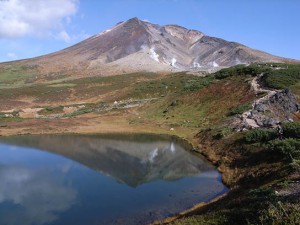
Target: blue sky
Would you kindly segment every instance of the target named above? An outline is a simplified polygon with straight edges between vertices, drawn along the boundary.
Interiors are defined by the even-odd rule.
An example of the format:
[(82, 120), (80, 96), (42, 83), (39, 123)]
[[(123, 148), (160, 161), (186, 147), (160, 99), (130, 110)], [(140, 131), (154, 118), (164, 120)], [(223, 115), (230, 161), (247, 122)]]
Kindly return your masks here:
[(37, 56), (53, 52), (70, 46), (88, 37), (111, 27), (117, 23), (135, 17), (158, 24), (176, 24), (201, 31), (208, 35), (222, 38), (226, 40), (239, 42), (253, 48), (259, 49), (277, 55), (300, 60), (300, 0), (294, 0), (167, 0), (0, 0), (0, 62)]

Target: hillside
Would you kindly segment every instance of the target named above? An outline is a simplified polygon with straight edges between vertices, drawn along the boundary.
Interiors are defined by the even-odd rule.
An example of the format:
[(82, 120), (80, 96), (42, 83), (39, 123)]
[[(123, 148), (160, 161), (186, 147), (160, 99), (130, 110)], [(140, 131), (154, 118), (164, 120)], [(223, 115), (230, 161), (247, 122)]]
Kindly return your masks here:
[(152, 72), (161, 72), (166, 73), (184, 71), (215, 71), (225, 67), (234, 66), (238, 64), (250, 64), (256, 62), (270, 62), (299, 63), (299, 61), (275, 56), (258, 50), (252, 49), (239, 43), (228, 41), (218, 38), (208, 36), (199, 31), (187, 29), (177, 25), (165, 25), (163, 26), (143, 21), (137, 18), (133, 18), (127, 21), (121, 22), (109, 29), (93, 36), (73, 46), (57, 52), (35, 58), (0, 64), (0, 69), (1, 73), (8, 73), (11, 68), (21, 68), (28, 76), (26, 82), (38, 82), (66, 77), (103, 76), (139, 72), (143, 71)]
[[(277, 196), (283, 203), (290, 216), (298, 216), (299, 204), (289, 200), (298, 196), (299, 161), (299, 122), (290, 123), (290, 121), (299, 121), (300, 69), (298, 65), (276, 64), (254, 64), (249, 66), (238, 66), (222, 70), (206, 77), (201, 77), (183, 73), (173, 73), (165, 75), (152, 73), (140, 73), (103, 77), (90, 77), (78, 79), (59, 80), (35, 84), (4, 86), (0, 88), (1, 102), (0, 125), (0, 135), (40, 134), (47, 133), (109, 133), (113, 132), (170, 134), (182, 137), (193, 143), (197, 150), (214, 163), (222, 173), (224, 182), (234, 190), (223, 199), (204, 208), (190, 212), (191, 218), (180, 220), (174, 224), (185, 224), (189, 221), (211, 221), (217, 224), (244, 224), (245, 220), (249, 220), (256, 224), (258, 216), (269, 215), (263, 209), (270, 207), (269, 202), (275, 192), (284, 193)], [(275, 131), (270, 126), (275, 126), (278, 121), (290, 124), (289, 133), (284, 134), (288, 140), (277, 140)], [(257, 121), (252, 130), (247, 132), (254, 123), (243, 124), (250, 119)], [(285, 96), (287, 92), (272, 87), (287, 88), (293, 92)], [(257, 111), (255, 102), (262, 104), (262, 110)], [(275, 123), (260, 123), (258, 121), (270, 121), (271, 118)], [(260, 193), (268, 196), (260, 200)], [(285, 79), (280, 78), (285, 73)], [(265, 120), (259, 120), (263, 115)], [(247, 117), (248, 113), (254, 117)], [(287, 186), (280, 186), (283, 182)], [(207, 214), (208, 209), (211, 213)]]
[[(189, 141), (198, 153), (202, 154), (214, 164), (222, 174), (223, 182), (232, 189), (228, 194), (208, 204), (202, 204), (157, 224), (231, 224), (299, 224), (300, 212), (299, 200), (300, 192), (300, 135), (300, 66), (297, 61), (281, 58), (232, 42), (207, 36), (200, 32), (183, 28), (176, 25), (159, 26), (134, 18), (62, 51), (36, 58), (0, 64), (0, 136), (39, 134), (149, 133), (175, 135)], [(90, 159), (96, 159), (94, 152), (87, 154), (80, 152), (80, 157), (76, 158), (69, 152), (62, 153), (90, 167), (101, 170), (94, 161), (90, 165)], [(140, 180), (152, 181), (159, 178), (159, 167), (155, 167)], [(170, 161), (164, 160), (157, 163), (163, 166), (167, 163), (176, 172), (179, 155)], [(121, 165), (115, 177), (134, 186), (143, 182), (137, 181), (127, 181), (121, 176), (124, 169)], [(274, 128), (281, 122), (284, 131), (281, 138)], [(105, 161), (114, 157), (103, 155), (97, 159)], [(48, 149), (58, 153), (59, 146), (52, 146)], [(195, 76), (192, 72), (205, 71), (201, 76)], [(50, 145), (51, 141), (44, 138), (43, 144)], [(131, 149), (129, 145), (125, 152), (127, 156)], [(119, 166), (123, 161), (114, 160)], [(177, 171), (171, 178), (179, 176)], [(74, 152), (78, 151), (74, 142)]]

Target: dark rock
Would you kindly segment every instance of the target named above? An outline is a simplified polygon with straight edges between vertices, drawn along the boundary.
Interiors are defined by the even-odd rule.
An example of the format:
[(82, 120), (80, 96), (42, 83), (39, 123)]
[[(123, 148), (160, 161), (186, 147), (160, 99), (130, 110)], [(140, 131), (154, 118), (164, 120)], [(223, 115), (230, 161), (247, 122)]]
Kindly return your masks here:
[(266, 127), (271, 127), (277, 124), (278, 122), (278, 121), (272, 118), (268, 117), (262, 120), (262, 122), (263, 126)]
[(300, 110), (300, 106), (295, 97), (291, 92), (289, 89), (286, 89), (282, 91), (277, 93), (270, 97), (269, 102), (272, 105), (278, 108), (281, 108), (284, 113), (285, 111), (285, 114), (294, 113), (298, 112)]
[[(284, 123), (293, 121), (294, 114), (300, 112), (300, 104), (298, 103), (296, 98), (289, 89), (285, 89), (270, 96), (271, 92), (264, 98), (259, 99), (253, 108), (246, 116), (244, 114), (241, 118), (237, 117), (234, 123), (235, 125), (234, 129), (241, 131), (245, 129), (249, 129), (256, 126), (263, 127), (274, 127), (280, 122)], [(250, 119), (250, 122), (246, 120), (246, 119)]]
[(254, 109), (254, 111), (253, 109), (250, 113), (250, 118), (251, 118), (255, 117), (258, 113), (258, 111)]
[(178, 104), (177, 100), (174, 100), (170, 105), (170, 106), (174, 106), (178, 105)]
[(258, 104), (256, 105), (255, 105), (254, 109), (258, 112), (265, 112), (267, 108), (264, 104)]

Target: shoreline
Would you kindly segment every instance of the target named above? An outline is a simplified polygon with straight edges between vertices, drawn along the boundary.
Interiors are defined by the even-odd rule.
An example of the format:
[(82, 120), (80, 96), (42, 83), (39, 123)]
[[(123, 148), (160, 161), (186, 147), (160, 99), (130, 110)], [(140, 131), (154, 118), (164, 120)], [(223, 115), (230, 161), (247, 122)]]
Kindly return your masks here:
[(192, 208), (188, 209), (176, 214), (176, 215), (171, 216), (166, 218), (162, 221), (158, 221), (151, 224), (149, 225), (165, 225), (173, 222), (185, 216), (187, 216), (195, 211), (196, 211), (212, 203), (214, 203), (226, 197), (230, 191), (230, 188), (229, 191), (218, 196), (211, 200), (207, 202), (201, 202), (197, 204), (195, 204)]
[[(227, 192), (220, 195), (207, 202), (200, 202), (196, 204), (191, 208), (187, 209), (183, 211), (166, 218), (161, 221), (155, 221), (151, 224), (155, 225), (160, 224), (167, 224), (176, 220), (184, 216), (200, 209), (225, 197), (231, 192), (231, 187), (223, 180), (224, 173), (209, 156), (209, 155), (202, 153), (197, 145), (199, 144), (194, 136), (192, 138), (180, 135), (181, 129), (170, 130), (164, 129), (160, 127), (154, 126), (144, 126), (142, 127), (129, 124), (125, 127), (123, 123), (122, 129), (117, 130), (115, 129), (98, 129), (91, 130), (91, 126), (82, 127), (77, 131), (62, 131), (58, 129), (49, 131), (42, 130), (38, 132), (37, 127), (33, 127), (32, 126), (33, 130), (25, 132), (21, 132), (22, 128), (17, 129), (15, 132), (10, 132), (3, 135), (3, 132), (0, 132), (0, 136), (13, 136), (36, 135), (102, 135), (121, 134), (128, 135), (132, 134), (149, 135), (165, 135), (170, 136), (175, 138), (181, 142), (190, 146), (188, 151), (193, 152), (202, 157), (206, 160), (210, 162), (220, 174), (222, 183), (228, 188)], [(114, 127), (114, 121), (110, 124)]]

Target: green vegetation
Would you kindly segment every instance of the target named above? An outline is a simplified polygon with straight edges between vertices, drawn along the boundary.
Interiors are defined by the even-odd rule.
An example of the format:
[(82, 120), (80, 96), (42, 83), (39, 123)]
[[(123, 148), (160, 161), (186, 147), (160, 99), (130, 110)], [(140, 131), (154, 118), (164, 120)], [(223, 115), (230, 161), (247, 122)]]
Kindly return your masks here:
[(25, 96), (29, 98), (34, 98), (35, 103), (45, 103), (43, 102), (52, 103), (63, 102), (71, 98), (75, 99), (77, 101), (89, 99), (89, 98), (102, 95), (107, 94), (107, 101), (119, 100), (122, 98), (126, 98), (126, 89), (135, 86), (136, 81), (139, 79), (155, 79), (159, 76), (146, 73), (144, 74), (129, 74), (125, 79), (122, 75), (110, 77), (91, 77), (72, 80), (72, 83), (68, 80), (62, 80), (59, 84), (58, 81), (53, 85), (51, 85), (47, 82), (43, 83), (33, 84), (24, 85), (20, 87), (16, 86), (12, 86), (9, 90), (5, 89), (4, 88), (0, 89), (0, 97), (9, 100), (14, 100), (21, 97)]
[(73, 117), (84, 114), (93, 112), (94, 110), (90, 108), (83, 108), (79, 109), (71, 113), (64, 115), (64, 117)]
[(26, 83), (28, 79), (34, 76), (35, 76), (35, 72), (28, 68), (23, 66), (7, 66), (1, 69), (0, 70), (0, 82), (1, 86), (14, 85), (21, 85)]
[(282, 65), (278, 65), (277, 69), (270, 70), (265, 73), (262, 78), (263, 81), (266, 86), (271, 88), (280, 89), (289, 88), (294, 85), (300, 82), (300, 65), (290, 65), (280, 64)]
[(186, 80), (184, 86), (184, 90), (187, 91), (195, 91), (203, 88), (209, 85), (213, 80), (213, 76), (208, 76), (206, 77), (196, 77)]
[(237, 115), (237, 114), (241, 114), (251, 109), (252, 109), (252, 105), (249, 103), (245, 103), (247, 104), (242, 104), (231, 109), (229, 113), (230, 116)]
[[(223, 80), (219, 80), (207, 77), (197, 77), (190, 75), (186, 75), (183, 73), (177, 73), (179, 74), (169, 75), (160, 80), (156, 80), (152, 85), (157, 85), (163, 82), (169, 87), (167, 88), (155, 88), (149, 90), (145, 82), (138, 84), (138, 87), (142, 87), (139, 93), (134, 95), (141, 97), (150, 96), (154, 97), (152, 93), (156, 93), (157, 99), (150, 104), (148, 104), (141, 108), (141, 119), (135, 119), (134, 123), (143, 123), (145, 117), (150, 123), (163, 124), (173, 128), (180, 127), (187, 127), (191, 129), (195, 128), (196, 130), (209, 128), (218, 127), (212, 135), (215, 135), (223, 126), (217, 126), (223, 121), (228, 119), (228, 113), (232, 108), (244, 103), (253, 101), (256, 96), (247, 90), (249, 90), (249, 86), (244, 77), (240, 77), (228, 78)], [(196, 90), (193, 88), (187, 91), (186, 85), (197, 78), (200, 82), (210, 78), (211, 82), (206, 86)], [(176, 100), (177, 104), (171, 104)]]
[(6, 118), (8, 117), (4, 114), (6, 113), (1, 113), (0, 111), (0, 119)]
[(254, 190), (253, 190), (249, 193), (252, 198), (257, 200), (259, 201), (254, 201), (258, 204), (264, 204), (265, 201), (263, 200), (267, 200), (273, 203), (275, 203), (277, 201), (277, 197), (275, 193), (272, 189), (268, 188), (259, 188)]
[(59, 107), (47, 107), (43, 109), (40, 111), (39, 112), (40, 115), (44, 115), (55, 114), (63, 113), (63, 108), (65, 107), (61, 106), (57, 106)]
[(280, 202), (278, 202), (274, 204), (270, 204), (268, 208), (261, 211), (261, 213), (259, 217), (259, 224), (281, 225), (295, 225), (300, 224), (300, 208), (298, 205), (289, 203), (283, 203), (279, 201)]
[(283, 133), (284, 139), (276, 139), (276, 133), (277, 132), (265, 129), (264, 130), (260, 129), (256, 129), (249, 132), (245, 135), (246, 142), (260, 142), (266, 144), (268, 150), (276, 154), (281, 156), (284, 161), (288, 162), (289, 166), (294, 170), (300, 171), (300, 137), (299, 139), (300, 133), (300, 122), (295, 122), (293, 123), (287, 123), (283, 125)]
[(282, 197), (278, 197), (273, 189), (264, 187), (243, 193), (243, 198), (239, 192), (240, 197), (235, 197), (235, 200), (229, 198), (229, 202), (220, 202), (227, 206), (210, 210), (204, 209), (203, 214), (199, 215), (190, 216), (186, 218), (181, 218), (169, 224), (176, 225), (195, 225), (202, 224), (225, 225), (238, 225), (242, 224), (255, 225), (296, 225), (300, 224), (300, 206), (296, 203), (290, 203), (285, 201)]
[(215, 139), (220, 139), (227, 136), (233, 132), (234, 131), (230, 128), (228, 127), (224, 127), (226, 128), (223, 128), (212, 137)]
[(295, 122), (291, 123), (285, 123), (283, 126), (283, 130), (285, 138), (286, 137), (292, 138), (296, 138), (300, 139), (300, 122)]
[(282, 154), (286, 159), (290, 159), (296, 157), (300, 159), (300, 139), (288, 138), (287, 139), (279, 140), (281, 139), (272, 140), (267, 144), (269, 144), (268, 148), (278, 154)]
[(64, 82), (66, 83), (51, 84), (48, 86), (53, 87), (75, 87), (76, 85), (77, 84), (68, 83)]
[(239, 65), (232, 67), (223, 69), (219, 71), (218, 71), (214, 74), (217, 79), (222, 79), (233, 76), (243, 76), (248, 75), (255, 76), (265, 72), (270, 71), (270, 66), (267, 64), (252, 64), (248, 66), (244, 65)]
[(199, 216), (197, 216), (189, 217), (177, 220), (169, 224), (174, 225), (203, 225), (207, 224), (212, 225), (226, 224), (230, 224), (227, 217), (220, 213), (207, 213), (207, 214)]
[(172, 74), (167, 75), (160, 79), (153, 79), (146, 81), (136, 83), (134, 93), (131, 93), (130, 96), (136, 96), (139, 98), (160, 97), (165, 96), (171, 94), (183, 94), (186, 92), (193, 92), (201, 89), (210, 85), (214, 81), (214, 77), (212, 76), (203, 77), (199, 77), (187, 74), (183, 72)]
[(299, 170), (300, 166), (300, 151), (299, 126), (300, 128), (299, 122), (295, 122), (291, 123), (287, 123), (283, 125), (283, 140), (281, 135), (277, 134), (277, 130), (267, 129), (255, 129), (248, 131), (245, 135), (244, 140), (248, 143), (259, 143), (265, 149), (273, 153), (274, 156), (280, 157), (281, 161), (285, 163), (295, 170)]
[[(218, 164), (225, 164), (229, 168), (234, 168), (237, 172), (236, 177), (229, 177), (230, 181), (236, 179), (235, 184), (241, 184), (227, 196), (216, 204), (213, 203), (208, 206), (201, 209), (194, 215), (177, 220), (173, 224), (202, 224), (235, 225), (241, 224), (256, 225), (294, 225), (299, 224), (300, 207), (298, 202), (292, 202), (284, 196), (280, 195), (275, 192), (275, 187), (288, 188), (291, 183), (287, 181), (289, 174), (295, 174), (294, 172), (300, 172), (300, 155), (299, 122), (283, 124), (283, 128), (284, 136), (282, 140), (275, 129), (253, 129), (243, 134), (234, 133), (229, 136), (230, 130), (225, 128), (221, 129), (213, 136), (214, 144), (222, 149), (218, 152), (223, 157)], [(216, 128), (201, 132), (203, 144), (207, 138), (216, 132)]]
[[(174, 222), (172, 225), (199, 224), (208, 224), (223, 225), (252, 224), (259, 224), (259, 219), (261, 215), (265, 215), (265, 212), (261, 212), (266, 209), (267, 209), (272, 205), (276, 205), (278, 200), (277, 196), (275, 194), (274, 190), (267, 188), (259, 188), (254, 190), (246, 191), (243, 195), (244, 197), (237, 198), (237, 202), (223, 202), (224, 205), (226, 205), (225, 208), (218, 209), (213, 211), (214, 212), (207, 211), (202, 215), (193, 216), (189, 218), (184, 218)], [(241, 194), (240, 192), (236, 194)]]
[(248, 143), (255, 143), (259, 142), (264, 143), (262, 142), (267, 142), (276, 138), (277, 137), (277, 133), (276, 130), (272, 129), (253, 129), (249, 131), (245, 134), (245, 141)]
[[(270, 88), (280, 89), (291, 88), (293, 91), (298, 89), (294, 86), (300, 86), (300, 65), (289, 64), (271, 63), (264, 64), (260, 63), (261, 64), (252, 64), (248, 66), (244, 65), (238, 65), (233, 67), (227, 68), (217, 71), (214, 75), (216, 79), (223, 79), (234, 76), (255, 76), (263, 74), (262, 79), (264, 85)], [(298, 90), (296, 94), (299, 92)]]
[(292, 163), (291, 161), (290, 166), (291, 167), (293, 171), (297, 171), (300, 172), (300, 160), (298, 159), (292, 159)]
[(0, 112), (0, 119), (14, 118), (19, 117), (19, 111), (15, 111), (8, 113), (4, 113)]
[[(68, 105), (77, 107), (76, 111), (64, 115), (64, 117), (74, 117), (91, 112), (95, 113), (99, 112), (104, 115), (107, 108), (114, 109), (108, 113), (119, 116), (123, 116), (122, 111), (116, 111), (129, 104), (144, 103), (135, 109), (126, 110), (129, 124), (137, 127), (150, 124), (168, 132), (171, 127), (175, 135), (198, 138), (198, 142), (203, 146), (202, 153), (210, 157), (224, 172), (223, 180), (237, 191), (213, 208), (209, 208), (204, 214), (181, 219), (172, 224), (271, 224), (278, 220), (282, 225), (286, 215), (282, 215), (281, 206), (292, 219), (296, 218), (299, 207), (282, 201), (281, 205), (276, 204), (282, 199), (276, 199), (274, 195), (274, 189), (264, 185), (287, 176), (291, 171), (300, 170), (299, 143), (300, 127), (299, 122), (283, 124), (283, 131), (285, 139), (281, 140), (275, 130), (269, 129), (253, 129), (246, 133), (234, 132), (228, 125), (231, 121), (230, 116), (243, 113), (251, 108), (251, 102), (258, 97), (250, 89), (249, 81), (252, 77), (264, 73), (271, 83), (281, 75), (276, 75), (279, 71), (293, 69), (289, 65), (279, 64), (254, 64), (249, 66), (242, 65), (218, 71), (213, 76), (201, 77), (180, 73), (163, 75), (150, 73), (138, 73), (107, 77), (88, 77), (72, 80), (62, 79), (49, 82), (19, 86), (13, 86), (8, 90), (4, 88), (0, 89), (0, 98), (9, 100), (13, 106), (15, 100), (29, 99), (33, 105), (52, 105), (39, 112), (44, 115), (63, 113), (63, 106), (77, 102), (81, 104)], [(10, 126), (9, 122), (19, 120), (20, 118), (6, 118), (5, 114), (0, 114), (0, 121), (3, 126)], [(300, 96), (300, 83), (287, 83), (292, 91)], [(194, 137), (199, 130), (203, 131)], [(118, 100), (118, 104), (112, 103)], [(83, 102), (94, 102), (88, 104)], [(296, 73), (291, 77), (296, 77)]]
[[(18, 122), (23, 121), (23, 119), (17, 116), (18, 117), (0, 117), (0, 121), (1, 123), (12, 122)], [(3, 127), (7, 127), (7, 124), (3, 124), (2, 128)]]

